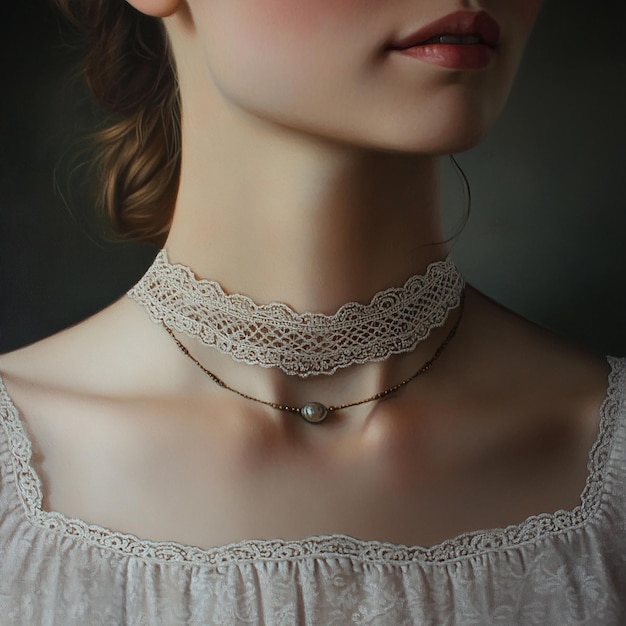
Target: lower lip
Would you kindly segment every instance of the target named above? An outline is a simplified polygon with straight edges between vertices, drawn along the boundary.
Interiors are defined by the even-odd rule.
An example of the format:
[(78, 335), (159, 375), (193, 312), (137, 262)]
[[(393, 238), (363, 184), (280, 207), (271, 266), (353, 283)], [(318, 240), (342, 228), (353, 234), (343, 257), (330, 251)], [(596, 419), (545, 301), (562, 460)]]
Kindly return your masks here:
[(484, 44), (425, 44), (395, 51), (407, 57), (415, 58), (427, 63), (449, 69), (464, 70), (478, 70), (486, 68), (491, 62), (495, 54), (495, 50)]

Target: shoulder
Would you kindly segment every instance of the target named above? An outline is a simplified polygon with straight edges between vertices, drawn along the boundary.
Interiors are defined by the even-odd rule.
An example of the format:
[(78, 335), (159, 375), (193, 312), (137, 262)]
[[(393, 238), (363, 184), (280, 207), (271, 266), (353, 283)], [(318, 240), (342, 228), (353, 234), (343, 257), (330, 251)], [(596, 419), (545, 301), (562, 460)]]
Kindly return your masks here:
[(610, 388), (610, 378), (624, 368), (618, 364), (612, 368), (606, 356), (592, 353), (525, 319), (493, 301), (476, 290), (469, 289), (463, 331), (459, 338), (462, 350), (457, 370), (457, 374), (481, 405), (490, 405), (504, 415), (517, 416), (521, 423), (526, 419), (532, 423), (552, 424), (564, 437), (569, 436), (584, 449), (590, 449), (597, 434), (603, 404)]
[[(172, 364), (177, 354), (166, 333), (152, 322), (143, 310), (128, 298), (123, 298), (108, 308), (79, 324), (29, 346), (0, 356), (0, 373), (6, 392), (3, 401), (16, 409), (25, 427), (44, 475), (64, 475), (65, 468), (86, 467), (82, 449), (91, 449), (96, 457), (105, 449), (116, 458), (121, 468), (128, 468), (131, 459), (139, 458), (140, 443), (150, 429), (152, 417), (162, 411), (175, 412), (174, 406), (180, 397), (181, 378)], [(130, 447), (133, 455), (126, 454)]]
[(624, 362), (619, 360), (612, 363), (605, 356), (591, 353), (522, 318), (474, 290), (468, 289), (464, 315), (456, 341), (445, 362), (448, 383), (444, 390), (453, 397), (452, 408), (460, 404), (461, 426), (466, 423), (465, 450), (477, 439), (477, 459), (501, 459), (500, 468), (518, 467), (514, 477), (535, 475), (550, 495), (548, 509), (562, 497), (565, 501), (559, 508), (570, 508), (576, 505), (588, 476), (589, 457), (601, 441), (615, 442), (616, 434), (626, 429), (626, 414), (623, 407), (624, 381)]
[(576, 381), (601, 378), (605, 381), (609, 368), (606, 356), (593, 353), (526, 319), (497, 303), (478, 291), (470, 289), (468, 295), (468, 305), (464, 321), (466, 325), (465, 334), (466, 348), (472, 352), (483, 366), (491, 368), (493, 376), (502, 379), (517, 380), (521, 382), (533, 380), (538, 383), (543, 380), (548, 384), (560, 386), (560, 382), (570, 384)]
[(144, 311), (128, 298), (123, 298), (104, 310), (77, 325), (28, 346), (0, 356), (0, 372), (13, 397), (23, 400), (100, 397), (146, 396), (162, 392), (172, 376), (163, 353), (171, 348), (164, 333), (150, 321)]
[(0, 355), (0, 371), (6, 376), (19, 378), (29, 382), (59, 387), (69, 386), (77, 390), (105, 392), (113, 384), (118, 390), (128, 378), (127, 366), (141, 370), (155, 366), (154, 355), (165, 342), (159, 342), (163, 337), (161, 330), (151, 322), (143, 310), (129, 298), (123, 297), (102, 311), (80, 323), (42, 340), (12, 352)]

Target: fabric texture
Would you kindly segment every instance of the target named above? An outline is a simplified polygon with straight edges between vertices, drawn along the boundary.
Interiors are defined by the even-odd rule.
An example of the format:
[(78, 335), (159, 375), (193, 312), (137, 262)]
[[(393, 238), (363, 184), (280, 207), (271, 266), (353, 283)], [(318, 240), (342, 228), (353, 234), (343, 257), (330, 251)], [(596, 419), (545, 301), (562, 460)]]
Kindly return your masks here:
[(624, 626), (626, 618), (626, 360), (609, 359), (612, 367), (597, 438), (590, 455), (588, 479), (578, 508), (533, 516), (520, 524), (501, 529), (472, 532), (428, 548), (362, 540), (343, 535), (318, 536), (298, 541), (266, 540), (245, 541), (208, 550), (172, 543), (146, 541), (42, 510), (41, 483), (31, 464), (31, 445), (17, 411), (0, 380), (0, 624), (77, 626), (122, 625), (236, 625), (405, 626), (514, 626)]
[(331, 315), (319, 313), (298, 313), (284, 303), (257, 304), (250, 298), (241, 294), (226, 294), (218, 282), (196, 278), (190, 267), (170, 263), (166, 250), (162, 249), (139, 282), (127, 294), (144, 307), (153, 322), (183, 333), (243, 363), (265, 367), (277, 367), (289, 375), (307, 376), (334, 373), (339, 369), (353, 365), (384, 360), (392, 355), (411, 351), (435, 329), (444, 325), (451, 310), (460, 304), (465, 285), (463, 277), (450, 257), (430, 264), (423, 275), (412, 275), (403, 286), (386, 289), (375, 294), (368, 304), (349, 302)]

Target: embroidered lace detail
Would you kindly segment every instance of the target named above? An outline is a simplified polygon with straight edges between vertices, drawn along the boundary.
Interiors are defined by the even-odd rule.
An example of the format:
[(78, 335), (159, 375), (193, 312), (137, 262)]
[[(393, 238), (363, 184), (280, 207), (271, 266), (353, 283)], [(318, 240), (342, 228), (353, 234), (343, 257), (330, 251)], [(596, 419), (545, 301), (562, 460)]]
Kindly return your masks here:
[(62, 513), (42, 511), (42, 483), (31, 464), (31, 445), (18, 414), (0, 378), (0, 420), (7, 434), (18, 490), (28, 517), (34, 523), (45, 528), (125, 555), (170, 562), (213, 565), (270, 560), (292, 560), (301, 558), (322, 557), (347, 558), (362, 561), (404, 566), (413, 562), (428, 563), (441, 563), (514, 547), (546, 537), (581, 527), (599, 511), (618, 414), (623, 410), (621, 390), (626, 382), (626, 360), (608, 358), (611, 366), (607, 396), (602, 406), (599, 433), (590, 453), (588, 467), (589, 473), (579, 506), (572, 510), (560, 510), (554, 513), (531, 516), (522, 523), (504, 528), (469, 532), (431, 547), (410, 546), (385, 542), (363, 540), (342, 534), (315, 536), (300, 540), (248, 540), (209, 549), (202, 549), (173, 542), (157, 542), (141, 540), (132, 535), (114, 532), (81, 520), (67, 518)]
[(411, 351), (436, 328), (444, 324), (451, 309), (458, 306), (465, 283), (451, 258), (430, 264), (425, 274), (412, 276), (402, 287), (388, 289), (377, 293), (368, 305), (353, 302), (343, 305), (333, 316), (317, 313), (297, 313), (284, 303), (257, 304), (246, 295), (226, 294), (218, 282), (197, 279), (188, 267), (178, 264), (170, 264), (165, 250), (161, 250), (143, 278), (127, 294), (144, 306), (153, 321), (193, 337), (240, 362), (267, 367), (278, 367), (288, 374), (306, 377), (310, 375), (331, 374), (350, 365), (383, 360), (392, 355)]

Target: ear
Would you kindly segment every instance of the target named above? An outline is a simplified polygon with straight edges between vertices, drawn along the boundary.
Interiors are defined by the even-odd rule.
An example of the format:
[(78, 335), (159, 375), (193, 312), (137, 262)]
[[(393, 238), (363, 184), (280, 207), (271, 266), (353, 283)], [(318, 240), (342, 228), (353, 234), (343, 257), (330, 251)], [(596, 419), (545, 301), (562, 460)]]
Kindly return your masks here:
[(126, 0), (129, 4), (139, 11), (147, 15), (155, 17), (167, 17), (173, 15), (180, 7), (183, 3), (184, 0)]

